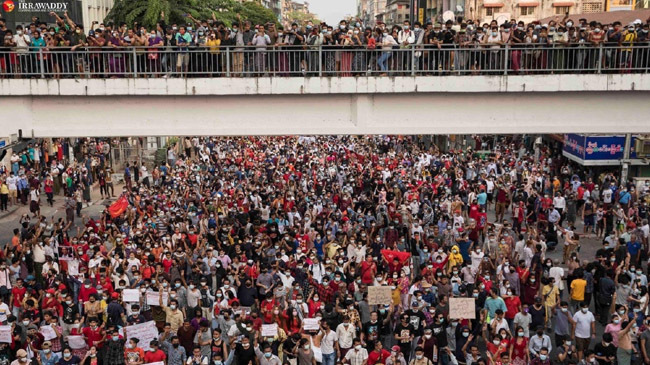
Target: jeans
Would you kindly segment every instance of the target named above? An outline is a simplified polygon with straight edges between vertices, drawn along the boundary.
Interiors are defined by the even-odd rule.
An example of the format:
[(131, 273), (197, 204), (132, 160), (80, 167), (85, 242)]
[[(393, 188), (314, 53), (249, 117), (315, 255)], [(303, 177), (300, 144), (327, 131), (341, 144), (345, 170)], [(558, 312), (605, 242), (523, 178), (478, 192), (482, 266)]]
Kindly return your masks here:
[(322, 365), (335, 365), (336, 361), (336, 352), (332, 352), (334, 353), (328, 354), (323, 353), (322, 356)]
[(381, 71), (386, 71), (388, 70), (388, 66), (387, 63), (391, 56), (391, 53), (389, 52), (383, 52), (377, 62), (379, 66)]

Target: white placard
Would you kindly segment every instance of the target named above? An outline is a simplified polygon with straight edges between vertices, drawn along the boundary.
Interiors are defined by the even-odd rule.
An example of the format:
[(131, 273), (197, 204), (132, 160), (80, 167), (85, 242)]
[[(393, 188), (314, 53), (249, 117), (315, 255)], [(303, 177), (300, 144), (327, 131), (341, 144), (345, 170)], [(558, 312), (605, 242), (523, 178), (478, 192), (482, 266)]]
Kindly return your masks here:
[(137, 289), (123, 289), (122, 294), (122, 298), (124, 302), (138, 302), (139, 304), (140, 298), (140, 291)]
[(278, 325), (279, 324), (276, 323), (272, 324), (263, 324), (262, 327), (262, 336), (265, 337), (273, 337), (277, 336), (278, 332)]
[(2, 325), (4, 326), (0, 326), (0, 343), (12, 343), (12, 330), (11, 326)]
[(127, 340), (131, 338), (137, 338), (139, 341), (138, 346), (147, 352), (150, 348), (150, 342), (158, 339), (158, 330), (156, 326), (154, 321), (147, 322), (126, 327), (126, 332)]
[(86, 346), (86, 342), (83, 337), (84, 336), (78, 335), (71, 335), (67, 337), (68, 343), (71, 349), (84, 349)]
[[(150, 306), (159, 306), (160, 300), (160, 292), (148, 291), (146, 293), (146, 303)], [(169, 296), (167, 292), (163, 292), (163, 305), (167, 307), (168, 300), (168, 296)]]
[(319, 328), (319, 320), (316, 318), (305, 318), (303, 322), (303, 326), (304, 330), (308, 331), (313, 330), (318, 330)]
[(58, 337), (57, 336), (55, 330), (50, 326), (42, 326), (39, 331), (44, 337), (45, 341), (49, 341), (54, 339)]

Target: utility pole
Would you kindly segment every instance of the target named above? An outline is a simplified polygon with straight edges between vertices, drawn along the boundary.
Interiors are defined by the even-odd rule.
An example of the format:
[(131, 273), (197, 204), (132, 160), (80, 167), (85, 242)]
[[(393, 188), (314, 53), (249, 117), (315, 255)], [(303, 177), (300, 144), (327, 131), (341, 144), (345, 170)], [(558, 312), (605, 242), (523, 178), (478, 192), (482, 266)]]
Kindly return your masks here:
[(621, 184), (627, 184), (629, 166), (630, 160), (630, 155), (631, 143), (632, 135), (628, 133), (625, 138), (625, 143), (623, 157), (622, 161), (621, 180)]

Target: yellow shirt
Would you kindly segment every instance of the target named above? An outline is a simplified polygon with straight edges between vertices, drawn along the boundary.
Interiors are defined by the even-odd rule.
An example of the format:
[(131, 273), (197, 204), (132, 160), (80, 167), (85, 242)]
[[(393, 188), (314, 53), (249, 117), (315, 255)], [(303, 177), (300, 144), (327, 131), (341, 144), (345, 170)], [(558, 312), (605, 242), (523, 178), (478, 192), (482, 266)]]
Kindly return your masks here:
[(206, 42), (206, 46), (210, 48), (210, 52), (213, 53), (218, 53), (219, 47), (221, 44), (221, 40), (219, 39), (213, 39), (209, 38)]
[(0, 185), (0, 194), (9, 194), (9, 190), (7, 185), (3, 183), (4, 184)]
[(542, 288), (542, 295), (545, 299), (545, 305), (549, 307), (552, 307), (556, 305), (559, 292), (559, 290), (556, 286), (546, 285)]
[(582, 279), (576, 279), (572, 281), (571, 286), (571, 299), (578, 301), (584, 301), (584, 296), (587, 283), (586, 280)]

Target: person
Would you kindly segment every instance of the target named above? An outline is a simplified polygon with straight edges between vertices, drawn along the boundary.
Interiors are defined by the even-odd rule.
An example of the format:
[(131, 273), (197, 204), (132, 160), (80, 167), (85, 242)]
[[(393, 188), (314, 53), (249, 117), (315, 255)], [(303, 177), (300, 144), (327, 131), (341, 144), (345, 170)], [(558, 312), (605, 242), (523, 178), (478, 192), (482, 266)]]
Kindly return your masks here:
[[(362, 365), (367, 363), (368, 359), (368, 353), (366, 349), (362, 347), (360, 338), (355, 338), (353, 342), (353, 349), (347, 352), (343, 359), (343, 364), (358, 365)], [(304, 363), (300, 365), (305, 365)], [(312, 363), (315, 364), (315, 361)]]
[(579, 360), (582, 360), (584, 355), (584, 351), (590, 348), (590, 341), (596, 337), (595, 324), (595, 317), (590, 311), (587, 303), (583, 302), (580, 306), (580, 310), (573, 315), (573, 320), (575, 323), (573, 337), (575, 337)]
[(616, 352), (616, 359), (618, 364), (623, 365), (630, 365), (632, 360), (632, 356), (634, 351), (634, 347), (632, 343), (632, 337), (637, 335), (638, 328), (635, 321), (630, 320), (623, 322), (621, 330), (619, 334), (619, 345)]

